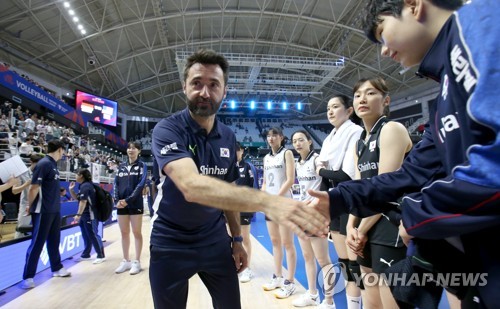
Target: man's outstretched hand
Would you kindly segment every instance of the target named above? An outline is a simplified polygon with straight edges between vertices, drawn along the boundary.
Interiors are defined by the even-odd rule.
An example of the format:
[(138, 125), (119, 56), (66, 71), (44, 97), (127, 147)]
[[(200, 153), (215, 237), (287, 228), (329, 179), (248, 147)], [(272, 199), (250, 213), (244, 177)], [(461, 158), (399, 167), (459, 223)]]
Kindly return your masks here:
[(310, 207), (311, 206), (318, 210), (322, 215), (330, 220), (330, 201), (328, 193), (329, 192), (323, 191), (308, 190), (308, 194), (313, 197), (315, 197), (315, 199), (310, 203)]
[(277, 196), (272, 203), (265, 208), (266, 215), (274, 222), (289, 228), (301, 238), (307, 238), (308, 236), (315, 235), (321, 237), (325, 237), (328, 235), (330, 218), (325, 216), (316, 209), (304, 203), (288, 198)]

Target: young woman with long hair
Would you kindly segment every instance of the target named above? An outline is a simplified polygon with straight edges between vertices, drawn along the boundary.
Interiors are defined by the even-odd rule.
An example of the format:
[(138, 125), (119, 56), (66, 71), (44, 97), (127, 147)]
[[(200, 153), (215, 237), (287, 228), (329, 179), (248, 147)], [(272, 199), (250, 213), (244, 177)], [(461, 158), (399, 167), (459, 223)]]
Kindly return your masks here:
[[(298, 238), (301, 247), (305, 263), (308, 290), (303, 295), (292, 302), (294, 307), (318, 306), (322, 309), (335, 309), (335, 305), (333, 301), (333, 295), (334, 289), (332, 280), (328, 278), (330, 268), (324, 268), (332, 264), (329, 255), (327, 238), (311, 237), (307, 239)], [(309, 201), (313, 199), (307, 192), (307, 190), (319, 190), (322, 179), (316, 172), (316, 163), (318, 155), (312, 147), (313, 143), (310, 134), (304, 130), (298, 130), (291, 135), (292, 142), (293, 146), (299, 155), (299, 159), (296, 165), (296, 175), (300, 189), (300, 201)], [(317, 271), (316, 260), (324, 272), (323, 275), (323, 285), (325, 298), (321, 304), (316, 282)]]
[[(296, 288), (294, 283), (294, 279), (296, 267), (296, 251), (294, 243), (294, 233), (288, 228), (271, 221), (266, 216), (266, 222), (273, 248), (273, 255), (275, 267), (275, 272), (271, 280), (262, 287), (267, 291), (279, 289), (274, 295), (278, 298), (286, 298), (293, 294)], [(272, 151), (265, 156), (263, 161), (264, 173), (264, 177), (261, 190), (280, 196), (292, 197), (291, 188), (295, 180), (295, 164), (292, 151), (285, 148), (285, 138), (280, 127), (270, 128), (267, 134), (267, 141)], [(282, 269), (283, 253), (283, 246), (285, 248), (288, 270), (288, 274), (287, 279), (283, 279)]]

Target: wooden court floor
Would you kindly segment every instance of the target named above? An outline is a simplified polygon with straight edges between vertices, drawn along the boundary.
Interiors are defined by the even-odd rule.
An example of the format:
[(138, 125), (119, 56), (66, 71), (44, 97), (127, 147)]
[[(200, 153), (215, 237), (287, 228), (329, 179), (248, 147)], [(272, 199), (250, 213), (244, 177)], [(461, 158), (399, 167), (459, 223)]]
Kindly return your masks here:
[[(35, 308), (70, 308), (74, 309), (85, 308), (153, 308), (153, 304), (148, 277), (149, 257), (149, 237), (151, 228), (148, 216), (145, 216), (143, 222), (144, 247), (141, 262), (143, 269), (142, 273), (132, 276), (127, 272), (115, 275), (114, 270), (122, 259), (119, 229), (116, 223), (104, 229), (104, 238), (106, 242), (106, 251), (107, 261), (102, 264), (94, 265), (89, 261), (76, 262), (72, 260), (63, 261), (64, 266), (73, 273), (69, 278), (50, 278), (43, 281), (43, 277), (48, 278), (51, 273), (41, 273), (35, 277), (36, 287), (26, 292), (16, 285), (8, 289), (7, 293), (16, 293), (20, 295), (1, 307), (6, 309)], [(240, 284), (242, 308), (251, 309), (268, 309), (293, 308), (291, 301), (306, 291), (297, 280), (297, 291), (292, 297), (282, 300), (276, 299), (272, 292), (263, 291), (262, 286), (273, 272), (273, 262), (271, 254), (253, 237), (252, 241), (253, 247), (252, 268), (256, 276), (251, 282)], [(190, 284), (187, 308), (198, 309), (212, 309), (211, 299), (206, 289), (197, 276), (190, 279)], [(4, 294), (1, 298), (9, 296)]]

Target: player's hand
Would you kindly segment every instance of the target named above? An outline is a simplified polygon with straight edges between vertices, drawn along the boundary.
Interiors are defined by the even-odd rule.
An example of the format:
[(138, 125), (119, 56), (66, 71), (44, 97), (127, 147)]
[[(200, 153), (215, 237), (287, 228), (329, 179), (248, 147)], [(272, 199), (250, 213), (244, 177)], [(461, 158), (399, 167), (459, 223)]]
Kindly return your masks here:
[(401, 220), (399, 227), (399, 235), (400, 235), (402, 239), (404, 244), (408, 247), (410, 242), (413, 237), (414, 236), (409, 235), (406, 230)]
[(20, 180), (18, 178), (11, 176), (8, 180), (7, 182), (9, 186), (10, 187), (19, 186), (20, 182)]

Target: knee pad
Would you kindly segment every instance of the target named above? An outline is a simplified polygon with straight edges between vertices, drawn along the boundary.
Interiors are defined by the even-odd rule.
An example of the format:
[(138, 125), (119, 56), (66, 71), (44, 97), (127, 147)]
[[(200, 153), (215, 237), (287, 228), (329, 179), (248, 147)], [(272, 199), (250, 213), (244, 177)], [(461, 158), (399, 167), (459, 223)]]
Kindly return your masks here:
[(339, 258), (338, 261), (339, 264), (345, 281), (350, 281), (349, 278), (349, 271), (348, 264), (349, 260), (347, 259)]
[(355, 282), (358, 286), (360, 289), (364, 289), (364, 287), (362, 279), (362, 275), (361, 271), (360, 266), (357, 262), (358, 261), (353, 261), (349, 260), (348, 263), (348, 281)]

